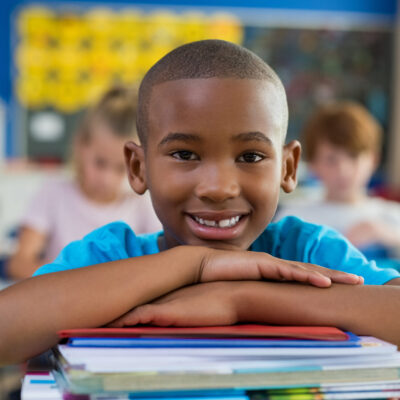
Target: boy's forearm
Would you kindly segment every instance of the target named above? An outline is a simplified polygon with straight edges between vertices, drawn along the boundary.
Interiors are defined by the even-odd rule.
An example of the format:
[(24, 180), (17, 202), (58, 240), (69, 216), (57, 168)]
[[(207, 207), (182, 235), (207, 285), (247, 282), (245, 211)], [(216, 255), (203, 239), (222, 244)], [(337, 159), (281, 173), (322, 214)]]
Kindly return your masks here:
[(362, 335), (372, 335), (400, 345), (400, 286), (383, 286), (361, 285), (354, 286), (338, 284), (334, 284), (329, 288), (322, 289), (300, 284), (260, 282), (242, 282), (237, 294), (239, 320), (243, 322), (247, 321), (279, 324), (335, 326)]
[(1, 318), (0, 341), (0, 365), (22, 361), (46, 350), (57, 342), (57, 331), (64, 328), (96, 327), (106, 324), (136, 306), (150, 301), (173, 290), (196, 282), (203, 253), (202, 248), (181, 246), (158, 254), (96, 265), (67, 271), (53, 273), (28, 279), (12, 286), (0, 292), (0, 312)]

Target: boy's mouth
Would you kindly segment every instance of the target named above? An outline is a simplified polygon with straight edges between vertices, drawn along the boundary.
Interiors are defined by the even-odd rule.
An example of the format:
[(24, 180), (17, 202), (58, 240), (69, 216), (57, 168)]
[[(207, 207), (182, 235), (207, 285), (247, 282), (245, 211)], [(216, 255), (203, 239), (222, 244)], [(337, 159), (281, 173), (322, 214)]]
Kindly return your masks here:
[(205, 213), (187, 214), (187, 221), (193, 233), (200, 238), (208, 240), (223, 240), (232, 239), (241, 234), (244, 227), (244, 221), (248, 215), (248, 213), (231, 213)]
[(240, 218), (240, 215), (230, 218), (223, 219), (218, 221), (214, 220), (205, 219), (195, 216), (194, 217), (194, 218), (199, 224), (204, 225), (210, 227), (225, 228), (229, 228), (234, 226), (239, 222)]

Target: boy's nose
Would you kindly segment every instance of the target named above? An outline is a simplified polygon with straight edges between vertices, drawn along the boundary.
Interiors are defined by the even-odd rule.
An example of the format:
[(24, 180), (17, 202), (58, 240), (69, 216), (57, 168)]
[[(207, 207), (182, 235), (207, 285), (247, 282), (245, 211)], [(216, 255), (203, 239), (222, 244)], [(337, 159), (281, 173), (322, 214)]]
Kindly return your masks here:
[(203, 171), (199, 174), (200, 178), (195, 190), (197, 197), (210, 200), (214, 202), (222, 202), (228, 199), (237, 197), (241, 191), (239, 183), (235, 173), (229, 168), (213, 167)]

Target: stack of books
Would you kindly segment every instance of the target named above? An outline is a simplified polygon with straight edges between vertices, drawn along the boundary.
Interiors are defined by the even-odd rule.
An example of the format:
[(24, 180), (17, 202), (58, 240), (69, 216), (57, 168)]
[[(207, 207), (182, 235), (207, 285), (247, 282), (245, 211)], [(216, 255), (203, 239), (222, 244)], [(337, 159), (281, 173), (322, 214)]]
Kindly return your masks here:
[(183, 400), (259, 400), (274, 399), (278, 400), (337, 399), (380, 399), (400, 397), (400, 355), (396, 346), (373, 337), (362, 337), (330, 327), (294, 327), (255, 325), (237, 325), (226, 327), (173, 328), (139, 327), (118, 329), (108, 328), (60, 331), (61, 342), (53, 351), (53, 370), (50, 375), (40, 379), (35, 376), (26, 375), (22, 391), (22, 400), (34, 399), (107, 400), (117, 399), (158, 400), (178, 399)]

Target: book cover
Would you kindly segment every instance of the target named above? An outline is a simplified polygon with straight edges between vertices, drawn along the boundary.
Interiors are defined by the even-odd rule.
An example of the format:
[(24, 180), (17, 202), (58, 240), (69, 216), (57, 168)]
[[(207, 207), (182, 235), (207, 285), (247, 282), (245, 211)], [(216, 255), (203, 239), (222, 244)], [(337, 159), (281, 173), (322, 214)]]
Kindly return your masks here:
[(170, 336), (201, 337), (207, 336), (238, 337), (264, 337), (304, 339), (323, 340), (344, 341), (350, 338), (344, 331), (334, 327), (304, 326), (280, 326), (249, 324), (242, 325), (202, 327), (164, 327), (140, 326), (125, 328), (103, 328), (81, 329), (71, 329), (59, 331), (58, 334), (60, 338), (78, 337), (114, 336), (123, 337), (166, 337)]

